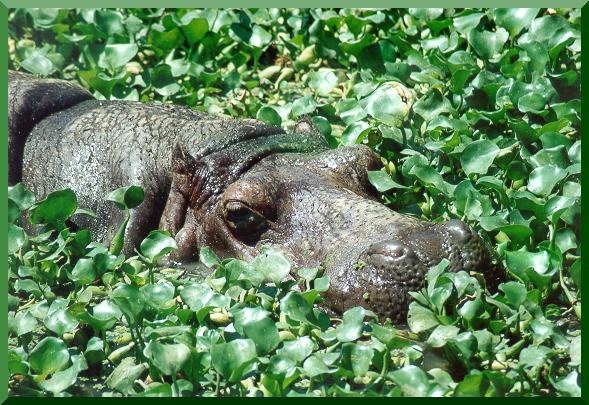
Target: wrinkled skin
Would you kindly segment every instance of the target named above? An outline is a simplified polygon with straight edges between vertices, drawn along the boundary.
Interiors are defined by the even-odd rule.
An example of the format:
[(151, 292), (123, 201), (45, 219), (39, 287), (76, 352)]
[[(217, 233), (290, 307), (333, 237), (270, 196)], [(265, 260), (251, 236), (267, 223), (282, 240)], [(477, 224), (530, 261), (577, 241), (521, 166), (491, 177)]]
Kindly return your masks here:
[(331, 280), (326, 303), (337, 313), (359, 304), (399, 323), (404, 320), (409, 300), (408, 292), (423, 287), (426, 270), (444, 258), (451, 260), (451, 270), (483, 271), (489, 281), (501, 276), (481, 238), (459, 220), (435, 224), (394, 212), (380, 203), (376, 192), (368, 182), (367, 171), (380, 168), (379, 159), (369, 148), (361, 145), (330, 150), (322, 137), (307, 122), (301, 122), (287, 135), (279, 128), (255, 121), (217, 118), (178, 106), (90, 100), (68, 106), (40, 121), (31, 132), (25, 146), (22, 181), (40, 198), (57, 189), (69, 187), (77, 193), (80, 206), (94, 210), (99, 219), (75, 218), (76, 224), (90, 229), (98, 239), (108, 243), (123, 219), (122, 213), (111, 203), (104, 201), (104, 195), (115, 188), (131, 184), (145, 188), (146, 201), (134, 211), (126, 233), (127, 254), (145, 237), (148, 231), (157, 227), (170, 231), (180, 247), (171, 259), (182, 261), (194, 260), (200, 246), (210, 246), (222, 257), (252, 258), (266, 244), (282, 249), (299, 268), (322, 265)]

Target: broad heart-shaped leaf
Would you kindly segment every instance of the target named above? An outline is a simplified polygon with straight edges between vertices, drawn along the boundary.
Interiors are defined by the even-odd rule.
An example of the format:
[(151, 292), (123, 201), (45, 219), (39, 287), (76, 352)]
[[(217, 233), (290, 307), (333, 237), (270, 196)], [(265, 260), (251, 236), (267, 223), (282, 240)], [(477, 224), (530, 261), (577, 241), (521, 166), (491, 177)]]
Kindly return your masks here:
[(300, 293), (294, 291), (290, 291), (280, 302), (280, 306), (281, 312), (293, 320), (301, 322), (308, 322), (308, 318), (312, 315), (312, 308), (310, 304), (306, 301)]
[(77, 205), (77, 198), (72, 189), (65, 189), (50, 193), (46, 198), (33, 206), (30, 210), (30, 221), (34, 224), (46, 224), (55, 225), (65, 222), (76, 211)]
[(54, 395), (56, 395), (70, 387), (75, 383), (80, 372), (87, 369), (88, 367), (86, 360), (83, 355), (76, 355), (72, 356), (72, 365), (65, 370), (56, 372), (50, 379), (38, 382), (39, 384), (45, 391), (49, 391)]
[(190, 350), (186, 345), (181, 343), (175, 344), (162, 344), (152, 339), (142, 352), (150, 362), (153, 365), (165, 375), (175, 375), (183, 366), (188, 361), (190, 354)]
[(80, 258), (77, 262), (72, 271), (71, 276), (72, 281), (74, 281), (80, 284), (85, 285), (89, 284), (96, 280), (97, 274), (94, 263), (94, 259), (90, 258)]
[(308, 78), (308, 85), (313, 89), (320, 95), (326, 95), (330, 93), (337, 84), (338, 81), (336, 76), (331, 69), (322, 68), (317, 71), (313, 71), (309, 73)]
[(449, 100), (441, 94), (439, 90), (435, 89), (431, 89), (427, 94), (422, 97), (414, 104), (413, 109), (416, 113), (423, 117), (423, 118), (427, 123), (441, 114), (451, 112), (453, 109)]
[(230, 300), (227, 296), (214, 292), (206, 283), (193, 283), (185, 286), (180, 293), (180, 296), (183, 302), (189, 307), (191, 311), (198, 312), (204, 308), (208, 307), (215, 308), (222, 308), (226, 307)]
[(272, 39), (272, 35), (265, 30), (259, 25), (253, 25), (252, 32), (249, 41), (250, 45), (257, 48), (262, 48), (269, 44)]
[(542, 275), (546, 274), (550, 266), (550, 258), (548, 252), (544, 251), (538, 252), (536, 253), (524, 251), (517, 251), (513, 252), (506, 252), (506, 263), (509, 270), (522, 279), (526, 280), (527, 278), (525, 272), (528, 268), (532, 268), (536, 272)]
[(263, 274), (266, 280), (277, 285), (289, 275), (291, 267), (290, 263), (283, 253), (276, 249), (271, 247), (263, 247), (260, 253), (251, 263), (253, 269)]
[(568, 171), (552, 166), (542, 166), (533, 170), (530, 174), (527, 187), (530, 192), (542, 197), (546, 197), (551, 194), (553, 189), (557, 183), (566, 177)]
[(246, 307), (235, 313), (234, 326), (237, 331), (242, 334), (253, 340), (259, 354), (263, 355), (274, 349), (279, 344), (280, 339), (275, 322), (268, 316), (268, 312), (260, 308), (252, 308)]
[(193, 18), (189, 16), (190, 12), (182, 18), (182, 22), (181, 29), (189, 44), (192, 46), (203, 39), (209, 30), (209, 25), (207, 19), (202, 17)]
[(287, 341), (283, 342), (282, 348), (278, 349), (276, 353), (285, 357), (287, 357), (299, 364), (305, 360), (313, 351), (314, 347), (314, 343), (310, 338), (306, 336), (302, 336), (292, 341)]
[(54, 69), (53, 64), (50, 59), (38, 51), (35, 51), (28, 57), (21, 62), (21, 66), (28, 71), (34, 74), (44, 76), (48, 76)]
[(352, 370), (355, 376), (363, 377), (368, 371), (375, 351), (369, 347), (352, 343), (347, 343), (342, 346), (342, 361), (345, 367)]
[(29, 354), (28, 360), (32, 369), (40, 375), (45, 376), (52, 374), (60, 370), (68, 363), (70, 356), (66, 344), (60, 339), (53, 337), (46, 337), (37, 344)]
[(506, 283), (502, 283), (499, 287), (503, 292), (508, 301), (514, 309), (518, 309), (520, 305), (524, 303), (526, 299), (527, 295), (527, 291), (526, 287), (522, 283), (516, 282), (508, 282)]
[(149, 71), (150, 75), (151, 83), (153, 88), (158, 94), (162, 96), (167, 97), (171, 96), (179, 92), (181, 88), (172, 74), (171, 67), (166, 64), (164, 65), (159, 65)]
[(123, 285), (115, 289), (112, 294), (112, 299), (124, 315), (131, 327), (136, 325), (140, 317), (145, 306), (144, 296), (137, 286)]
[(144, 192), (142, 188), (138, 186), (129, 186), (125, 187), (122, 187), (112, 191), (105, 197), (106, 200), (114, 202), (121, 209), (132, 209), (137, 207), (143, 202), (144, 198)]
[(380, 192), (384, 192), (388, 191), (392, 189), (405, 189), (409, 187), (402, 185), (395, 182), (387, 172), (380, 170), (378, 171), (368, 171), (368, 178), (371, 184)]
[(500, 53), (509, 37), (508, 32), (503, 28), (498, 28), (495, 32), (483, 30), (480, 26), (468, 32), (468, 42), (481, 58), (487, 60), (491, 59)]
[(546, 216), (550, 219), (553, 224), (556, 224), (560, 218), (563, 212), (565, 211), (576, 203), (577, 203), (577, 199), (573, 197), (555, 196), (547, 201), (545, 205), (545, 212)]
[(565, 377), (558, 380), (553, 384), (560, 394), (564, 396), (577, 397), (581, 397), (581, 388), (579, 383), (580, 377), (577, 371), (572, 371)]
[(212, 251), (213, 250), (206, 246), (200, 249), (199, 254), (199, 262), (205, 265), (206, 267), (211, 268), (216, 265), (219, 265), (221, 262), (217, 255)]
[(8, 223), (8, 255), (14, 254), (26, 243), (27, 237), (23, 229), (22, 228), (11, 223)]
[(518, 34), (521, 30), (529, 25), (536, 16), (540, 9), (536, 8), (499, 8), (493, 10), (494, 19), (496, 24), (508, 30), (511, 35), (514, 36)]
[(432, 347), (438, 348), (445, 346), (448, 341), (453, 338), (457, 336), (459, 330), (456, 326), (450, 325), (438, 325), (432, 332), (428, 338), (427, 343)]
[(115, 69), (126, 65), (138, 52), (138, 46), (135, 44), (107, 44), (97, 63), (100, 68)]
[(162, 310), (170, 308), (175, 304), (174, 297), (175, 288), (173, 284), (166, 280), (160, 280), (155, 284), (148, 284), (142, 287), (141, 288), (145, 298), (145, 302), (150, 306), (158, 310)]
[(22, 211), (29, 209), (35, 202), (35, 197), (30, 191), (26, 189), (22, 183), (18, 183), (13, 186), (8, 188), (8, 198), (18, 205), (19, 209)]
[(264, 106), (259, 109), (256, 115), (256, 118), (268, 124), (273, 125), (280, 126), (282, 123), (282, 118), (274, 108), (268, 106)]
[(236, 339), (226, 343), (217, 344), (212, 347), (211, 357), (213, 366), (228, 382), (235, 382), (240, 381), (245, 371), (253, 362), (256, 358), (256, 348), (254, 342), (250, 339)]
[(45, 326), (50, 330), (59, 336), (62, 336), (64, 333), (73, 331), (78, 325), (78, 321), (76, 319), (67, 308), (58, 308), (52, 311), (53, 304), (52, 304), (44, 321)]
[(117, 33), (121, 32), (124, 28), (122, 21), (123, 17), (120, 13), (114, 10), (110, 9), (98, 9), (94, 14), (94, 21), (98, 29), (109, 36)]
[(384, 84), (369, 96), (361, 101), (360, 106), (369, 114), (376, 119), (388, 125), (395, 126), (401, 124), (408, 113), (410, 106), (407, 101), (403, 101), (399, 88), (395, 86)]
[(167, 231), (154, 230), (150, 232), (148, 236), (141, 242), (140, 249), (141, 253), (151, 261), (154, 262), (159, 258), (178, 248), (175, 241)]
[(135, 364), (135, 359), (132, 357), (125, 357), (107, 378), (105, 382), (108, 387), (126, 395), (132, 395), (136, 393), (133, 386), (138, 378), (144, 373), (147, 368), (147, 364)]
[[(330, 374), (335, 372), (339, 369), (335, 368), (331, 368), (328, 366), (332, 363), (327, 364), (324, 358), (321, 357), (317, 354), (313, 354), (305, 360), (303, 364), (303, 368), (305, 372), (309, 377), (313, 378), (320, 375), (325, 374)], [(333, 353), (327, 353), (330, 354), (335, 354)]]
[(465, 148), (460, 158), (463, 169), (468, 176), (473, 173), (486, 174), (489, 168), (500, 151), (500, 148), (492, 142), (485, 139), (481, 139), (468, 144)]
[(122, 315), (121, 311), (115, 304), (108, 300), (104, 300), (92, 308), (92, 313), (86, 312), (79, 315), (80, 319), (95, 329), (100, 330), (107, 330), (113, 327), (116, 322)]
[(426, 373), (419, 367), (412, 365), (408, 365), (400, 369), (389, 373), (390, 378), (398, 385), (406, 396), (424, 397), (428, 395), (430, 383)]
[(341, 342), (349, 342), (358, 339), (362, 334), (364, 326), (364, 318), (367, 314), (366, 310), (361, 307), (356, 307), (346, 311), (343, 315), (343, 322), (336, 327), (336, 337)]
[(409, 307), (408, 318), (407, 322), (412, 332), (419, 333), (431, 329), (440, 324), (439, 320), (437, 318), (433, 312), (429, 309), (424, 307), (416, 302), (412, 302)]

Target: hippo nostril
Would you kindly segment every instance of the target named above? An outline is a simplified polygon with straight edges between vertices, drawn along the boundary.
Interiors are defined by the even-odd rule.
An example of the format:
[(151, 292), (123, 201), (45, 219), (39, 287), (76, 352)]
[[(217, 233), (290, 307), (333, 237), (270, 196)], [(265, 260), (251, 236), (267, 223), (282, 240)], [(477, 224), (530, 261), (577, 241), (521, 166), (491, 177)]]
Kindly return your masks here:
[(452, 219), (444, 224), (446, 229), (457, 241), (461, 242), (465, 242), (469, 240), (472, 235), (472, 231), (470, 227), (464, 222), (457, 219)]
[(410, 254), (410, 250), (405, 246), (395, 241), (387, 241), (374, 244), (369, 248), (367, 253), (370, 255), (380, 255), (388, 257), (395, 259), (400, 259)]

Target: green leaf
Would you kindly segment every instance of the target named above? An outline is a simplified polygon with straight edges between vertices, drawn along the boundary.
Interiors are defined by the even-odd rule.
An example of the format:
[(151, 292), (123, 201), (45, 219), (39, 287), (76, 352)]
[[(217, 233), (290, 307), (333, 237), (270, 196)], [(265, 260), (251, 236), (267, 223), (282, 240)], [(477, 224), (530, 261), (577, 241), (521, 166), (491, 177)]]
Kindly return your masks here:
[(417, 333), (429, 330), (435, 327), (440, 323), (436, 316), (430, 309), (426, 308), (415, 302), (410, 304), (407, 322), (412, 332)]
[(402, 99), (402, 90), (399, 89), (399, 85), (390, 85), (385, 83), (359, 104), (366, 112), (376, 119), (388, 125), (395, 126), (400, 125), (408, 114), (410, 105)]
[(426, 122), (432, 120), (441, 114), (452, 112), (453, 110), (452, 106), (449, 100), (441, 94), (439, 90), (435, 89), (431, 89), (426, 95), (422, 97), (414, 104), (413, 109), (417, 114), (421, 115)]
[(371, 184), (380, 192), (384, 192), (388, 191), (392, 189), (407, 189), (408, 187), (397, 183), (393, 180), (387, 172), (380, 170), (378, 171), (368, 171), (368, 178)]
[(567, 174), (567, 171), (554, 166), (542, 166), (533, 170), (530, 174), (527, 187), (530, 192), (542, 197), (546, 197), (550, 195), (556, 184), (565, 178)]
[(499, 289), (503, 291), (509, 303), (511, 303), (511, 306), (516, 309), (525, 302), (527, 295), (527, 291), (526, 286), (518, 282), (508, 282), (500, 285)]
[(65, 190), (56, 191), (51, 193), (43, 200), (34, 205), (30, 210), (30, 219), (32, 224), (46, 224), (55, 225), (63, 223), (76, 211), (77, 205), (77, 199), (75, 193), (70, 189), (63, 189)]
[(302, 336), (292, 341), (287, 341), (283, 342), (283, 347), (279, 349), (275, 352), (280, 355), (291, 359), (298, 364), (302, 362), (312, 353), (315, 346), (313, 342), (310, 338), (306, 336)]
[(236, 339), (226, 343), (217, 344), (212, 347), (211, 356), (212, 363), (215, 370), (221, 374), (229, 382), (235, 382), (240, 381), (245, 371), (256, 359), (256, 350), (254, 342), (250, 339)]
[(337, 84), (338, 81), (336, 76), (331, 69), (326, 69), (324, 68), (317, 71), (313, 71), (309, 73), (308, 78), (308, 85), (313, 89), (320, 95), (326, 95), (330, 93)]
[[(264, 355), (270, 352), (277, 347), (280, 342), (280, 338), (277, 327), (273, 320), (268, 317), (264, 310), (264, 316), (244, 316), (243, 312), (260, 311), (262, 310), (258, 309), (244, 308), (240, 313), (241, 315), (239, 319), (240, 326), (243, 330), (245, 335), (255, 343), (257, 351), (260, 355)], [(236, 318), (236, 330), (237, 328), (237, 316)]]
[(499, 28), (495, 31), (487, 31), (479, 27), (475, 28), (468, 32), (468, 42), (481, 58), (488, 60), (492, 59), (499, 54), (502, 50), (509, 37), (508, 32), (503, 28)]
[(162, 96), (167, 97), (173, 96), (177, 93), (182, 89), (174, 77), (171, 70), (171, 66), (167, 65), (160, 65), (150, 70), (150, 74), (151, 82), (152, 86), (156, 92)]
[(145, 305), (144, 296), (137, 286), (123, 285), (115, 289), (112, 294), (112, 299), (124, 315), (131, 327), (135, 326), (139, 320)]
[(493, 14), (496, 24), (508, 30), (511, 35), (515, 36), (524, 28), (528, 27), (529, 25), (541, 9), (535, 8), (505, 8), (503, 9), (499, 8), (493, 10)]
[(413, 365), (407, 365), (400, 369), (389, 373), (390, 378), (398, 385), (406, 396), (419, 397), (428, 396), (429, 386), (430, 385), (429, 380), (425, 372), (421, 369)]
[(21, 62), (21, 66), (28, 71), (34, 74), (42, 76), (47, 76), (52, 73), (54, 69), (53, 62), (44, 55), (38, 52), (34, 52), (34, 53), (25, 59)]
[(141, 242), (140, 249), (141, 253), (151, 261), (154, 262), (159, 258), (178, 248), (175, 240), (171, 236), (169, 232), (156, 230), (150, 232), (146, 238)]
[(278, 286), (290, 273), (291, 267), (290, 263), (283, 253), (276, 249), (271, 247), (264, 247), (256, 258), (251, 262), (251, 266), (258, 272), (264, 275), (265, 280), (273, 283)]
[(177, 372), (179, 372), (188, 360), (190, 355), (190, 350), (184, 343), (170, 344), (163, 344), (152, 339), (142, 352), (154, 367), (155, 366), (162, 374), (175, 376)]
[(349, 342), (358, 339), (362, 334), (364, 326), (364, 318), (366, 315), (366, 310), (361, 307), (355, 307), (344, 312), (343, 317), (343, 322), (336, 327), (336, 337), (341, 342)]
[(8, 199), (16, 203), (21, 211), (24, 211), (30, 208), (35, 202), (35, 197), (30, 191), (26, 189), (22, 183), (19, 183), (11, 187), (8, 187)]
[(90, 258), (83, 258), (78, 260), (72, 271), (71, 278), (72, 280), (77, 282), (82, 285), (86, 285), (91, 283), (95, 281), (98, 276), (97, 275), (94, 263), (94, 259)]
[(253, 25), (252, 32), (249, 41), (250, 45), (257, 48), (263, 48), (270, 43), (272, 39), (272, 35), (265, 30), (261, 27), (257, 25)]
[(98, 9), (94, 14), (94, 21), (96, 24), (96, 28), (109, 36), (122, 32), (124, 28), (122, 21), (122, 15), (118, 12), (111, 9)]
[(550, 266), (550, 259), (548, 253), (545, 251), (535, 253), (523, 251), (518, 251), (514, 252), (506, 252), (506, 262), (508, 269), (522, 279), (526, 280), (525, 271), (530, 268), (535, 270), (538, 274), (545, 274), (548, 270)]
[(428, 338), (427, 343), (432, 347), (438, 348), (446, 345), (447, 341), (457, 336), (460, 328), (450, 325), (438, 325), (432, 332)]
[(45, 337), (30, 352), (28, 360), (32, 369), (39, 373), (40, 375), (45, 376), (49, 375), (61, 370), (69, 361), (70, 357), (66, 344), (60, 339), (53, 337)]
[(342, 346), (342, 361), (345, 367), (352, 370), (355, 376), (360, 377), (365, 376), (369, 370), (374, 353), (373, 349), (369, 347), (351, 343), (347, 343)]
[(44, 323), (47, 328), (59, 336), (63, 336), (63, 334), (67, 332), (71, 332), (78, 326), (78, 322), (75, 318), (67, 308), (59, 308), (52, 310), (53, 304), (49, 310), (47, 315), (44, 320)]
[(188, 43), (192, 46), (203, 39), (209, 30), (208, 19), (200, 17), (196, 18), (192, 18), (188, 17), (190, 13), (189, 13), (182, 18), (183, 25), (181, 27), (182, 31), (187, 39)]
[(125, 357), (117, 367), (112, 372), (107, 378), (105, 382), (106, 386), (119, 392), (126, 395), (132, 395), (137, 394), (133, 388), (135, 381), (147, 370), (147, 364), (143, 363), (139, 364), (135, 364), (135, 358), (131, 357)]
[(27, 240), (27, 236), (23, 229), (9, 222), (8, 227), (8, 235), (7, 233), (8, 241), (8, 254), (11, 255), (17, 253), (25, 244)]
[(148, 284), (142, 287), (141, 290), (144, 295), (146, 303), (154, 309), (161, 310), (169, 309), (175, 305), (174, 296), (175, 288), (173, 284), (166, 280), (160, 280), (155, 284)]
[(206, 267), (211, 268), (216, 265), (219, 265), (221, 261), (220, 260), (217, 256), (210, 248), (205, 246), (200, 249), (199, 254), (199, 261), (206, 266)]
[(500, 151), (499, 147), (489, 140), (481, 139), (482, 140), (474, 141), (466, 146), (460, 158), (463, 169), (468, 175), (475, 173), (482, 174), (486, 174), (489, 168)]
[(136, 44), (109, 44), (105, 46), (104, 51), (99, 59), (98, 64), (101, 68), (115, 69), (126, 65), (130, 60), (134, 58), (137, 53), (139, 48)]
[(256, 118), (268, 124), (273, 125), (280, 126), (282, 123), (282, 118), (274, 108), (265, 106), (259, 109), (256, 115)]
[(85, 358), (81, 355), (74, 355), (72, 358), (72, 366), (65, 370), (56, 372), (49, 380), (40, 381), (39, 384), (45, 391), (49, 391), (55, 396), (73, 385), (77, 380), (78, 374), (82, 371), (88, 368)]

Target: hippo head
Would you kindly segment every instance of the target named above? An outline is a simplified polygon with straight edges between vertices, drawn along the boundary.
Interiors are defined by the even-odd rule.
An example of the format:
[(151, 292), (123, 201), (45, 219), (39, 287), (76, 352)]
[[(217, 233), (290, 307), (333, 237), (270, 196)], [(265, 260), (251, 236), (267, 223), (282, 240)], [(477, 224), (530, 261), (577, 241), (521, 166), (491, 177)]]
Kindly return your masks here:
[[(491, 255), (480, 237), (463, 222), (456, 220), (435, 224), (395, 212), (379, 202), (378, 194), (368, 181), (367, 171), (380, 169), (381, 164), (375, 153), (365, 145), (333, 149), (312, 147), (313, 152), (301, 153), (291, 152), (263, 154), (251, 159), (247, 153), (243, 153), (239, 169), (230, 161), (237, 151), (224, 150), (208, 158), (208, 164), (196, 164), (189, 170), (180, 170), (175, 174), (169, 198), (179, 200), (174, 204), (168, 203), (163, 217), (175, 234), (180, 248), (176, 259), (186, 259), (195, 253), (195, 246), (209, 246), (221, 256), (249, 259), (257, 255), (263, 245), (273, 245), (285, 252), (297, 267), (314, 267), (321, 265), (330, 277), (330, 289), (325, 293), (329, 306), (339, 313), (358, 304), (399, 322), (404, 321), (410, 297), (407, 292), (419, 290), (423, 286), (427, 270), (445, 258), (450, 259), (450, 270), (491, 271)], [(174, 190), (181, 190), (174, 198)]]

